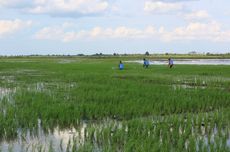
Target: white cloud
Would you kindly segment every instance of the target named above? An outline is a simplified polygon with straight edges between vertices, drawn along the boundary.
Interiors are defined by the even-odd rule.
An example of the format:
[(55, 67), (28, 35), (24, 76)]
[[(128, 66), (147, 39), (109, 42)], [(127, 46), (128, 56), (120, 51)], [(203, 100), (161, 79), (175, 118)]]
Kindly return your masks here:
[(35, 38), (42, 40), (42, 39), (49, 40), (57, 40), (65, 42), (75, 41), (81, 39), (91, 39), (95, 40), (100, 39), (122, 39), (120, 38), (129, 39), (148, 39), (159, 40), (167, 42), (185, 40), (191, 41), (196, 40), (202, 40), (215, 42), (218, 41), (225, 41), (230, 42), (230, 30), (225, 31), (221, 29), (221, 24), (214, 22), (205, 23), (195, 22), (190, 23), (186, 26), (178, 27), (174, 29), (169, 31), (164, 27), (157, 28), (153, 26), (149, 26), (143, 29), (132, 28), (121, 26), (114, 28), (108, 28), (96, 27), (89, 30), (71, 31), (67, 31), (70, 30), (62, 26), (56, 27), (46, 27), (42, 29), (35, 34)]
[(109, 6), (109, 2), (106, 0), (29, 0), (31, 1), (25, 0), (0, 0), (0, 5), (7, 7), (13, 7), (30, 13), (41, 14), (57, 15), (61, 15), (65, 14), (78, 16), (83, 15), (96, 14), (101, 13), (107, 10)]
[[(170, 32), (165, 32), (163, 36), (163, 40), (167, 41), (182, 40), (205, 40), (212, 41), (216, 41), (218, 40), (216, 38), (219, 36), (222, 36), (220, 35), (226, 31), (221, 31), (221, 27), (219, 23), (215, 22), (205, 23), (195, 22), (191, 22), (193, 23), (189, 23), (187, 26), (183, 27), (179, 27)], [(225, 41), (226, 39), (227, 38), (223, 37), (220, 39), (218, 41), (221, 40)]]
[(0, 20), (0, 37), (2, 37), (9, 34), (13, 34), (18, 31), (23, 29), (32, 25), (32, 21), (23, 21), (19, 19), (14, 19), (16, 20)]
[(163, 13), (175, 11), (182, 10), (183, 8), (183, 7), (182, 3), (169, 2), (155, 1), (146, 1), (145, 3), (144, 10), (147, 12), (152, 12)]
[[(88, 39), (107, 38), (140, 38), (145, 36), (144, 32), (140, 30), (134, 28), (130, 28), (122, 26), (115, 28), (108, 28), (96, 27), (92, 29), (87, 31), (83, 30), (78, 31), (65, 31), (65, 28), (61, 27), (45, 27), (35, 34), (35, 38), (37, 39), (56, 40), (60, 40), (64, 42), (75, 41), (73, 40), (80, 39)], [(146, 30), (146, 34), (148, 33), (152, 33), (154, 32), (153, 28), (148, 27)]]
[(14, 4), (19, 2), (19, 0), (0, 0), (0, 6), (4, 6)]
[(27, 7), (32, 6), (33, 2), (33, 0), (0, 0), (0, 6), (8, 7), (13, 8), (23, 8)]
[(35, 0), (35, 7), (29, 9), (30, 12), (35, 13), (53, 13), (56, 11), (60, 13), (77, 12), (83, 14), (95, 13), (99, 13), (106, 10), (108, 7), (108, 2), (100, 0), (67, 0), (69, 1), (63, 0)]
[(185, 15), (185, 19), (190, 20), (196, 20), (205, 19), (209, 19), (210, 17), (210, 16), (207, 11), (203, 10), (199, 10), (201, 11), (196, 11)]
[(218, 23), (214, 21), (207, 23), (193, 22), (184, 27), (179, 27), (170, 32), (165, 32), (163, 36), (162, 34), (162, 40), (170, 42), (173, 41), (182, 40), (182, 41), (186, 40), (191, 41), (201, 41), (203, 40), (213, 42), (230, 42), (230, 29), (228, 30), (223, 30), (221, 24)]

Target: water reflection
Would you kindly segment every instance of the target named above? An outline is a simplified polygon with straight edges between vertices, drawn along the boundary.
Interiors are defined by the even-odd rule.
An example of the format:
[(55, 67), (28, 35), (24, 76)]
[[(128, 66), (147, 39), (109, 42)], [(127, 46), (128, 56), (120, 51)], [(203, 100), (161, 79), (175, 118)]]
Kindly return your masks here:
[[(175, 59), (174, 62), (174, 64), (181, 64), (198, 65), (230, 65), (230, 59)], [(150, 60), (150, 64), (153, 65), (167, 65), (168, 63), (168, 61), (166, 60)], [(126, 61), (124, 62), (131, 63), (138, 63), (143, 64), (143, 61), (141, 60), (136, 60), (132, 61)]]
[(75, 143), (76, 147), (78, 147), (83, 145), (85, 141), (86, 134), (86, 123), (83, 123), (77, 128), (72, 127), (71, 129), (59, 129), (58, 127), (52, 130), (53, 131), (49, 130), (48, 133), (45, 133), (40, 126), (41, 122), (42, 121), (38, 120), (38, 125), (39, 123), (37, 134), (34, 133), (28, 130), (27, 130), (25, 134), (23, 131), (19, 129), (18, 132), (18, 137), (16, 140), (12, 141), (5, 141), (1, 142), (0, 147), (0, 151), (11, 151), (15, 152), (30, 151), (39, 151), (39, 149), (43, 151), (51, 151), (49, 150), (57, 151), (61, 151), (65, 152), (70, 150), (71, 152), (74, 145)]

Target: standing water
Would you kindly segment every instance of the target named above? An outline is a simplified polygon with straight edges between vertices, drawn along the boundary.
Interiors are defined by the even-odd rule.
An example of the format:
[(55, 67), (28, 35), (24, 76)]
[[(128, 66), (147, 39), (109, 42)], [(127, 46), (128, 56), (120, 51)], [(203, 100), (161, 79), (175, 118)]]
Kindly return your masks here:
[[(174, 62), (174, 64), (179, 64), (196, 65), (230, 65), (230, 59), (175, 59)], [(153, 65), (163, 65), (168, 64), (168, 60), (164, 59), (166, 60), (150, 60), (150, 62), (149, 63)], [(131, 63), (141, 63), (142, 65), (143, 61), (141, 60), (135, 60), (131, 61), (126, 61), (124, 62)]]

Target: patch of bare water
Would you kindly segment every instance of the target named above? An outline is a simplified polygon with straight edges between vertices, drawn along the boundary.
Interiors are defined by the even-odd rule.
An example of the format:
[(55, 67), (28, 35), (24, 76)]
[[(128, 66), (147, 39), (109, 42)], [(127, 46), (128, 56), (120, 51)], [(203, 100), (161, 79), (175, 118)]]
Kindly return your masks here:
[(86, 128), (87, 124), (83, 123), (76, 128), (73, 127), (69, 129), (59, 129), (58, 127), (52, 130), (53, 131), (49, 130), (46, 134), (42, 129), (41, 124), (41, 120), (38, 120), (38, 128), (37, 133), (30, 132), (29, 130), (25, 133), (18, 129), (18, 137), (16, 140), (8, 142), (4, 141), (0, 143), (0, 151), (9, 151), (10, 148), (13, 152), (30, 151), (39, 151), (40, 148), (43, 151), (48, 151), (52, 149), (54, 151), (61, 151), (65, 152), (67, 151), (71, 151), (75, 143), (77, 147), (78, 147), (84, 144), (86, 135)]
[(9, 98), (12, 94), (16, 92), (16, 88), (6, 88), (0, 87), (0, 100), (4, 98), (4, 97), (8, 97)]
[(67, 92), (71, 90), (72, 88), (76, 88), (78, 86), (76, 82), (68, 82), (70, 83), (60, 82), (57, 83), (53, 82), (36, 82), (38, 83), (34, 83), (27, 86), (27, 90), (30, 91), (41, 92), (45, 92), (51, 94), (52, 92), (52, 90), (57, 89), (62, 89), (63, 91), (67, 91)]
[(181, 89), (206, 89), (207, 87), (208, 86), (204, 86), (200, 85), (202, 86), (196, 85), (182, 84), (176, 84), (172, 85), (172, 86), (174, 90)]
[(45, 75), (45, 73), (41, 73), (40, 71), (32, 69), (19, 69), (14, 71), (12, 72), (13, 71), (9, 71), (15, 75), (15, 74), (18, 75), (16, 74), (23, 75), (27, 75), (31, 77), (35, 76), (36, 77), (40, 77)]
[(7, 60), (1, 61), (0, 62), (15, 63), (31, 63), (29, 62), (33, 63), (38, 62), (40, 61), (30, 60), (21, 60), (23, 59), (15, 60), (9, 60), (11, 59)]
[(63, 59), (58, 62), (58, 63), (62, 64), (66, 64), (76, 62), (76, 60), (70, 59)]
[(48, 133), (44, 132), (41, 125), (42, 124), (40, 119), (38, 119), (38, 128), (36, 132), (37, 133), (34, 133), (28, 130), (29, 131), (24, 132), (19, 129), (18, 130), (18, 136), (16, 140), (12, 141), (6, 141), (0, 142), (0, 151), (8, 151), (10, 150), (14, 152), (29, 151), (37, 151), (40, 149), (43, 151), (48, 151), (51, 149), (54, 151), (64, 151), (62, 152), (72, 151), (74, 147), (76, 148), (74, 151), (85, 144), (86, 141), (90, 139), (89, 135), (88, 128), (95, 128), (96, 132), (94, 132), (94, 145), (96, 145), (97, 140), (101, 140), (97, 138), (97, 134), (104, 128), (111, 126), (113, 126), (111, 129), (111, 136), (113, 135), (112, 131), (116, 129), (121, 129), (123, 125), (119, 122), (109, 121), (107, 120), (102, 123), (96, 123), (90, 122), (87, 123), (83, 121), (77, 127), (73, 127), (69, 129), (61, 129), (57, 127), (53, 129), (48, 131)]
[[(230, 59), (175, 59), (174, 62), (174, 64), (178, 65), (182, 64), (197, 65), (230, 65)], [(168, 64), (168, 60), (151, 60), (149, 61), (150, 65), (166, 65)], [(143, 61), (141, 60), (136, 60), (132, 61), (125, 61), (123, 62), (130, 63), (138, 63), (143, 64)]]
[(15, 73), (32, 73), (37, 72), (37, 70), (29, 69), (19, 69), (21, 70), (16, 70)]
[(207, 87), (207, 82), (203, 80), (201, 81), (200, 79), (198, 83), (198, 81), (196, 77), (193, 79), (182, 80), (178, 79), (175, 83), (176, 84), (172, 84), (172, 86), (174, 90), (181, 89), (206, 89)]
[(16, 78), (13, 76), (0, 76), (0, 80), (7, 83), (12, 83), (16, 81), (14, 79)]

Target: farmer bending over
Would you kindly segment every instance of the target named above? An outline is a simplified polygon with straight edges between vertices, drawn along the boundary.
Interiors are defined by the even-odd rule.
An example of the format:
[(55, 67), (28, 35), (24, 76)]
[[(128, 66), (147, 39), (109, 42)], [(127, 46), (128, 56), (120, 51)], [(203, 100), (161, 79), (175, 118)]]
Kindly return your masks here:
[(143, 66), (144, 68), (148, 68), (149, 66), (149, 61), (144, 58), (143, 60), (144, 62)]

